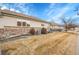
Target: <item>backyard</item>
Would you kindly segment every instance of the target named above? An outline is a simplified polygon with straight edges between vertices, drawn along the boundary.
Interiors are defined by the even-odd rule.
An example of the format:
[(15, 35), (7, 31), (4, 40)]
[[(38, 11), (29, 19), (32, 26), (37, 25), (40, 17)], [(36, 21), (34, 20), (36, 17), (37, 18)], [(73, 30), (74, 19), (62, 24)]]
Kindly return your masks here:
[(72, 32), (54, 32), (52, 33), (45, 34), (39, 35), (34, 35), (26, 38), (14, 40), (6, 42), (3, 42), (1, 45), (1, 50), (2, 54), (17, 55), (52, 55), (50, 54), (55, 55), (66, 55), (70, 54), (68, 55), (73, 54), (71, 55), (76, 54), (76, 40), (77, 34)]

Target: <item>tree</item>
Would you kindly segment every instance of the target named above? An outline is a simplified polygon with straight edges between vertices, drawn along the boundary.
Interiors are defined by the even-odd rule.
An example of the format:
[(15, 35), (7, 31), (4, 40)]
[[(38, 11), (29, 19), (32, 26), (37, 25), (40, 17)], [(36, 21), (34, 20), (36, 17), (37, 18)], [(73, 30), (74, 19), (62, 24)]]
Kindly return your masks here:
[(61, 19), (64, 24), (64, 26), (66, 33), (69, 29), (73, 28), (73, 29), (77, 26), (74, 24), (74, 20), (70, 17), (69, 19), (66, 19), (66, 17), (65, 17), (61, 18)]
[(77, 8), (73, 11), (75, 11), (78, 16), (79, 14), (79, 8)]

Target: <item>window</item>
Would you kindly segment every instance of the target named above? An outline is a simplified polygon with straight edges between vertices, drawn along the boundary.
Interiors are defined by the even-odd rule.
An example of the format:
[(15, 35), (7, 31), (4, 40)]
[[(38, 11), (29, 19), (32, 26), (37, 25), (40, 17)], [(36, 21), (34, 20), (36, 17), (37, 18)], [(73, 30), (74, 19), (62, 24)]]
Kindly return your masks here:
[(27, 24), (28, 27), (30, 27), (30, 24)]
[(17, 24), (17, 26), (21, 26), (21, 22), (18, 21)]
[(44, 24), (41, 24), (41, 26), (44, 26)]
[(26, 22), (23, 22), (23, 26), (26, 26)]

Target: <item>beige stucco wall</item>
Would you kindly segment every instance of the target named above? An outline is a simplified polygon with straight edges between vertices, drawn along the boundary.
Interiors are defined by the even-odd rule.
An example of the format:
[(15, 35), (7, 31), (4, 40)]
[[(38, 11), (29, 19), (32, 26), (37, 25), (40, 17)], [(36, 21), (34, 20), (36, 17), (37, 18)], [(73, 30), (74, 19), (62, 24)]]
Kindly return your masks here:
[[(26, 22), (28, 25), (29, 23), (31, 27), (45, 27), (46, 28), (50, 25), (47, 23), (35, 21), (31, 21), (26, 19), (21, 19), (10, 17), (6, 17), (6, 16), (2, 18), (0, 18), (0, 28), (3, 28), (5, 26), (17, 26), (17, 21)], [(44, 26), (41, 26), (41, 24), (44, 24)]]
[[(32, 28), (33, 27), (42, 27), (40, 28), (44, 27), (46, 28), (50, 25), (49, 24), (41, 22), (30, 21), (32, 22), (30, 22)], [(44, 26), (41, 26), (41, 24), (44, 24)]]
[(9, 26), (16, 26), (16, 18), (5, 17), (1, 17), (3, 18), (0, 18), (0, 27)]

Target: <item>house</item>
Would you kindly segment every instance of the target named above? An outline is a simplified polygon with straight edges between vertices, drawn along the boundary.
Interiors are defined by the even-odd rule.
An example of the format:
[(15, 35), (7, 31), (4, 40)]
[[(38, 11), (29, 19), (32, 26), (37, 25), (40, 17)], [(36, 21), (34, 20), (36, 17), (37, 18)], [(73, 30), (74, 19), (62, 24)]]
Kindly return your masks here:
[(60, 24), (53, 22), (50, 24), (52, 25), (52, 29), (55, 31), (63, 31), (64, 30), (64, 26)]
[(13, 12), (15, 11), (5, 10), (0, 10), (0, 32), (1, 34), (5, 33), (9, 33), (9, 35), (13, 35), (24, 34), (28, 33), (30, 28), (32, 28), (32, 27), (36, 29), (37, 30), (38, 30), (44, 27), (44, 28), (48, 28), (47, 29), (52, 27), (52, 25), (50, 25), (50, 23), (46, 21), (41, 20), (38, 18), (31, 16), (26, 15), (21, 13)]

